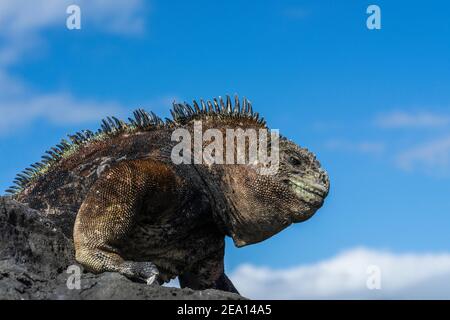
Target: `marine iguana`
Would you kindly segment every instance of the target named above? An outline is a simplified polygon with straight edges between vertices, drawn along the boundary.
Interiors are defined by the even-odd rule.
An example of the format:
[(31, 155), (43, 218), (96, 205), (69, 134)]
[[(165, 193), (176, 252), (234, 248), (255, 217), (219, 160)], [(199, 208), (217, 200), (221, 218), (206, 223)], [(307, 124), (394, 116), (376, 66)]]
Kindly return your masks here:
[(276, 175), (258, 175), (254, 165), (245, 164), (227, 165), (214, 164), (175, 165), (170, 157), (172, 149), (176, 143), (170, 138), (175, 128), (183, 128), (192, 131), (194, 121), (202, 121), (203, 129), (217, 128), (223, 131), (229, 128), (267, 128), (266, 123), (253, 109), (251, 104), (245, 97), (242, 102), (236, 96), (234, 104), (228, 96), (225, 101), (220, 97), (212, 101), (175, 104), (171, 112), (173, 119), (162, 119), (141, 109), (134, 111), (134, 117), (125, 122), (113, 117), (106, 118), (97, 132), (85, 130), (69, 136), (71, 142), (64, 139), (56, 146), (47, 151), (42, 160), (16, 176), (14, 186), (7, 190), (15, 199), (47, 214), (72, 213), (74, 219), (73, 235), (77, 261), (93, 273), (109, 271), (118, 272), (134, 280), (160, 284), (178, 276), (181, 286), (196, 289), (214, 288), (238, 293), (224, 272), (224, 236), (230, 236), (238, 247), (265, 240), (293, 223), (304, 221), (310, 217), (321, 207), (329, 189), (329, 179), (314, 154), (283, 137), (279, 141), (280, 164)]

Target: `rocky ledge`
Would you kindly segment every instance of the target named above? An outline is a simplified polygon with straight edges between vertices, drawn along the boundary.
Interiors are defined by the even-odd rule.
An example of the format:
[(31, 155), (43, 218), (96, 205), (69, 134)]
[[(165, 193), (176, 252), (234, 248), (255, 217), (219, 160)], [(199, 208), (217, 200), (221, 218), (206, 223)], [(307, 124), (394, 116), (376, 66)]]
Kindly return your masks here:
[[(235, 300), (244, 298), (236, 294), (211, 289), (199, 291), (159, 286), (148, 286), (144, 284), (133, 282), (117, 273), (105, 273), (97, 275), (81, 271), (81, 277), (78, 283), (74, 277), (78, 269), (74, 256), (73, 244), (69, 228), (63, 228), (68, 225), (63, 220), (72, 219), (62, 215), (56, 218), (50, 218), (15, 201), (5, 197), (0, 197), (0, 300), (7, 299), (151, 299), (178, 299), (182, 300), (201, 299), (205, 300), (212, 299)], [(70, 266), (75, 266), (72, 272)]]

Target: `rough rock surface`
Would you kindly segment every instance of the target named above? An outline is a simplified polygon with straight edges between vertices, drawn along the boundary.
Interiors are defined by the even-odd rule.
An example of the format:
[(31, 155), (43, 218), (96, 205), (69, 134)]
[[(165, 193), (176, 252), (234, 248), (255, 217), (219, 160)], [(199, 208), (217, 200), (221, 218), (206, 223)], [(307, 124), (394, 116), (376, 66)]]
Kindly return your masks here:
[(71, 219), (71, 215), (50, 218), (15, 201), (4, 197), (0, 197), (0, 299), (233, 299), (245, 299), (235, 294), (214, 290), (195, 291), (190, 289), (182, 289), (147, 285), (133, 282), (118, 274), (112, 273), (105, 273), (97, 275), (85, 272), (81, 273), (80, 289), (69, 289), (67, 285), (68, 279), (73, 274), (66, 271), (69, 266), (75, 265), (73, 246), (67, 219)]

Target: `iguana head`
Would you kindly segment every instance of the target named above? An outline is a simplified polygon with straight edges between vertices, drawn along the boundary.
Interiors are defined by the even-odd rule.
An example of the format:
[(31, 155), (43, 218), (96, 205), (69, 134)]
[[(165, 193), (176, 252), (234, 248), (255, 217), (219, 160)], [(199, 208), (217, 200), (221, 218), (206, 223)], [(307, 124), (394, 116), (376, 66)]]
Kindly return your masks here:
[[(220, 131), (220, 142), (216, 145), (224, 147), (223, 164), (202, 165), (206, 182), (211, 186), (212, 201), (222, 203), (215, 214), (216, 220), (227, 234), (231, 236), (238, 247), (262, 241), (272, 236), (293, 223), (304, 221), (313, 215), (322, 205), (329, 190), (329, 179), (327, 174), (321, 167), (314, 154), (285, 138), (279, 138), (276, 170), (269, 174), (262, 174), (261, 169), (267, 168), (267, 162), (249, 160), (250, 148), (249, 130), (256, 130), (258, 143), (261, 133), (260, 129), (268, 131), (265, 135), (270, 142), (266, 147), (272, 161), (272, 152), (277, 149), (271, 133), (266, 126), (264, 119), (254, 112), (250, 103), (244, 98), (242, 107), (237, 99), (233, 107), (229, 97), (225, 102), (220, 99), (208, 104), (209, 109), (202, 103), (203, 109), (191, 110), (188, 105), (178, 105), (174, 110), (174, 119), (178, 117), (186, 122), (201, 121), (202, 126), (200, 130), (204, 136), (212, 137), (206, 133), (212, 129)], [(227, 149), (229, 129), (236, 133), (238, 129), (246, 131), (245, 140), (243, 147), (246, 160), (244, 164), (226, 162), (225, 150)], [(237, 151), (240, 147), (237, 141), (233, 139), (236, 161)], [(204, 152), (213, 145), (203, 141)], [(217, 143), (218, 137), (211, 140)], [(268, 166), (273, 169), (272, 162)]]
[(262, 241), (272, 236), (293, 223), (304, 221), (312, 216), (322, 205), (328, 193), (330, 185), (328, 175), (321, 167), (314, 154), (307, 150), (286, 139), (282, 138), (279, 143), (279, 164), (277, 172), (273, 175), (260, 174), (253, 166), (243, 165), (229, 166), (225, 168), (227, 178), (225, 180), (228, 185), (227, 199), (231, 207), (226, 218), (228, 222), (229, 234), (233, 238), (235, 245), (239, 247)]
[[(278, 164), (274, 174), (261, 174), (262, 163), (248, 162), (244, 164), (219, 164), (211, 165), (205, 164), (189, 166), (188, 172), (201, 177), (201, 181), (205, 183), (204, 193), (208, 195), (213, 208), (213, 213), (217, 226), (233, 238), (236, 245), (241, 246), (258, 242), (268, 238), (294, 223), (304, 221), (313, 215), (321, 206), (328, 193), (329, 181), (326, 172), (322, 170), (319, 163), (311, 152), (282, 137), (279, 142)], [(228, 129), (256, 130), (267, 129), (264, 119), (254, 112), (250, 103), (244, 97), (242, 104), (236, 96), (234, 105), (229, 96), (224, 102), (221, 98), (199, 103), (193, 101), (193, 107), (188, 104), (175, 104), (171, 111), (173, 118), (163, 121), (154, 114), (139, 110), (134, 111), (134, 119), (129, 118), (130, 122), (126, 123), (113, 117), (102, 120), (102, 127), (96, 133), (86, 130), (70, 136), (71, 143), (63, 139), (61, 143), (47, 151), (42, 161), (34, 164), (18, 175), (13, 186), (6, 191), (20, 200), (35, 201), (33, 208), (44, 208), (49, 206), (39, 190), (47, 188), (48, 184), (39, 184), (38, 181), (48, 181), (54, 188), (54, 182), (62, 183), (61, 175), (57, 169), (73, 155), (84, 157), (82, 150), (87, 146), (100, 146), (112, 139), (150, 131), (160, 132), (157, 140), (162, 144), (159, 154), (165, 162), (173, 150), (170, 143), (166, 143), (167, 134), (181, 128), (188, 128), (193, 131), (197, 120), (202, 123), (201, 131), (207, 136), (208, 129), (217, 129), (225, 136)], [(61, 197), (56, 197), (51, 193), (51, 201), (55, 201), (54, 208), (61, 202)], [(209, 147), (209, 138), (204, 138), (203, 147)], [(83, 197), (72, 192), (76, 196), (75, 203)], [(136, 145), (128, 144), (131, 151)], [(53, 179), (53, 172), (59, 179)], [(146, 155), (146, 151), (142, 150), (142, 156)], [(37, 196), (29, 197), (34, 192)], [(72, 208), (73, 203), (67, 201)]]

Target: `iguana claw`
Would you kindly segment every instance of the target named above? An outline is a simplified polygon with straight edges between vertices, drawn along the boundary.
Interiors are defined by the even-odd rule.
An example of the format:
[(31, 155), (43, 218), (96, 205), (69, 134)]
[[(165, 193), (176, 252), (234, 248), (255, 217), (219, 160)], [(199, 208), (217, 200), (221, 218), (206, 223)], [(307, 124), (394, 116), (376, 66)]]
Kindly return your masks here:
[(152, 285), (154, 284), (156, 279), (156, 275), (154, 275), (146, 279), (147, 286), (148, 285)]
[(156, 265), (151, 262), (140, 262), (126, 261), (121, 264), (120, 269), (120, 273), (124, 275), (133, 280), (138, 280), (136, 281), (144, 282), (148, 285), (152, 285), (159, 282), (158, 278), (159, 274), (159, 270), (157, 269)]

